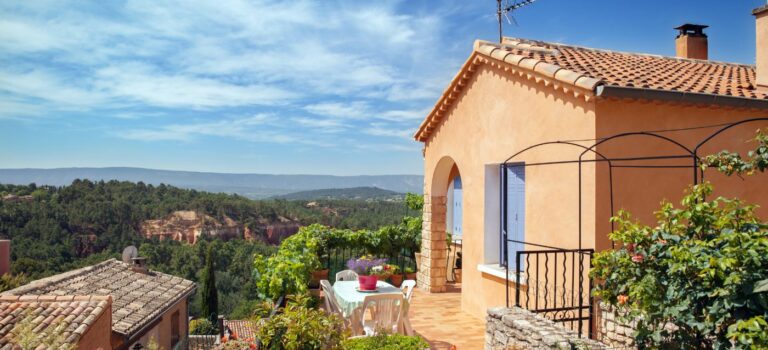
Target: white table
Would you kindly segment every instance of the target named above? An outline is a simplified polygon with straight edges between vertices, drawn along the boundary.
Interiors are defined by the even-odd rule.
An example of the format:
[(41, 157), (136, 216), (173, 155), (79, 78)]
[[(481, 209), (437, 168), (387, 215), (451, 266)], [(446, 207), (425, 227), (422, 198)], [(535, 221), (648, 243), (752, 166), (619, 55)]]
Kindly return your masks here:
[(366, 296), (370, 295), (393, 294), (402, 294), (400, 288), (395, 287), (388, 283), (383, 281), (377, 281), (377, 288), (378, 292), (360, 292), (355, 289), (359, 286), (359, 281), (337, 281), (332, 287), (337, 301), (343, 313), (344, 317), (349, 317), (356, 308), (361, 307)]

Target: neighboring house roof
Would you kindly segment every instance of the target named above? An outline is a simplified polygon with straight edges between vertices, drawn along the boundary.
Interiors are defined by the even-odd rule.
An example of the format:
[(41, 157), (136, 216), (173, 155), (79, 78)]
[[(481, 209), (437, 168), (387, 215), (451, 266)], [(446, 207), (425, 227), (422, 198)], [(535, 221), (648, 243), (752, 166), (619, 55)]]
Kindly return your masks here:
[(653, 99), (694, 103), (768, 109), (768, 91), (755, 89), (755, 66), (748, 65), (604, 50), (522, 39), (505, 38), (502, 44), (477, 40), (473, 53), (445, 91), (414, 136), (417, 141), (426, 141), (441, 119), (476, 70), (475, 66), (482, 64), (498, 65), (511, 74), (517, 74), (561, 88), (566, 92), (589, 99), (596, 96), (603, 97)]
[(238, 339), (244, 340), (248, 340), (252, 341), (256, 339), (256, 335), (257, 327), (255, 322), (247, 320), (224, 320), (224, 326), (230, 330), (237, 335)]
[(33, 332), (40, 336), (52, 331), (60, 325), (65, 328), (64, 334), (67, 343), (75, 345), (86, 332), (104, 312), (110, 308), (111, 300), (110, 296), (77, 296), (31, 295), (0, 295), (0, 350), (8, 350), (13, 349), (13, 342), (10, 334), (16, 325), (26, 318), (30, 318), (34, 328)]
[(194, 282), (178, 277), (153, 271), (145, 273), (131, 270), (131, 265), (114, 259), (110, 259), (99, 264), (34, 281), (29, 284), (4, 293), (19, 295), (31, 294), (42, 295), (99, 295), (112, 297), (112, 330), (130, 338), (148, 327), (170, 308), (191, 294), (196, 288)]

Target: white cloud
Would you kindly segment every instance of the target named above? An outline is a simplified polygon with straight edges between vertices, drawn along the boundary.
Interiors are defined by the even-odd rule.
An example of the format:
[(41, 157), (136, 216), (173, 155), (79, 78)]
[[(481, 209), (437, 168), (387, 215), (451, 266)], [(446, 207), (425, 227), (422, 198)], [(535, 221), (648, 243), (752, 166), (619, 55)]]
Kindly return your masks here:
[(410, 139), (413, 133), (413, 130), (408, 128), (403, 128), (391, 127), (381, 123), (372, 123), (371, 125), (363, 130), (364, 133), (375, 136), (382, 136), (400, 138)]

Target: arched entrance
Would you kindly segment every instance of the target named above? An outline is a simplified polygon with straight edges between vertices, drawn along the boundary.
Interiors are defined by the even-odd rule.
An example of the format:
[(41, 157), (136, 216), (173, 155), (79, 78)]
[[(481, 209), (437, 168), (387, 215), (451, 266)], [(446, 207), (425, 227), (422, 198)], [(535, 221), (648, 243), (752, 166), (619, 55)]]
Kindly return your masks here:
[[(445, 292), (450, 267), (448, 254), (447, 233), (457, 229), (461, 231), (462, 221), (462, 183), (458, 168), (454, 160), (447, 156), (440, 160), (432, 173), (430, 182), (425, 186), (424, 203), (424, 217), (422, 234), (421, 261), (418, 280), (419, 287), (430, 292)], [(458, 198), (459, 206), (455, 205)]]

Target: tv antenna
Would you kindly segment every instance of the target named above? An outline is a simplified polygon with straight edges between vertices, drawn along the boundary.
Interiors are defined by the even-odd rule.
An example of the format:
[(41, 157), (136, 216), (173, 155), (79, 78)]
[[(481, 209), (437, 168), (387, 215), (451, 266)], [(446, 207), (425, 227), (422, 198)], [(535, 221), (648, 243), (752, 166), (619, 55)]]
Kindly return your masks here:
[(514, 0), (510, 2), (510, 0), (497, 0), (497, 13), (499, 36), (499, 43), (501, 44), (503, 40), (503, 19), (506, 19), (508, 23), (512, 24), (513, 22), (517, 24), (513, 16), (509, 15), (509, 14), (518, 9), (531, 4), (537, 0)]

